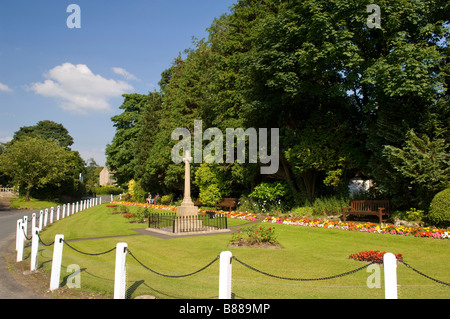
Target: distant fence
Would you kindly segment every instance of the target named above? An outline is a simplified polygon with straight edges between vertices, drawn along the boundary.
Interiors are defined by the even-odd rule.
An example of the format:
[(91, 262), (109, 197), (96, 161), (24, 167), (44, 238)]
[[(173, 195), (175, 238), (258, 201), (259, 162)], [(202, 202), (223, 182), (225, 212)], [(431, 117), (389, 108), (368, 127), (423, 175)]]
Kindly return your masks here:
[(214, 214), (187, 216), (178, 216), (174, 213), (167, 212), (153, 213), (149, 215), (148, 228), (160, 229), (175, 233), (198, 231), (211, 231), (219, 229), (227, 229), (227, 217), (223, 215)]
[(18, 187), (17, 189), (13, 187), (0, 187), (0, 197), (11, 195), (17, 195), (18, 193)]

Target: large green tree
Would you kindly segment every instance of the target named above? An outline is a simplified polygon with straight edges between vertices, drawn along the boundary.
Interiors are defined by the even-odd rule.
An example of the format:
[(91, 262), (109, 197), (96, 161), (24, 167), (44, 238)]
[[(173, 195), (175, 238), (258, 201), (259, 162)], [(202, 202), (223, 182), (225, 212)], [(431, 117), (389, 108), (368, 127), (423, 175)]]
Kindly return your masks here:
[(49, 184), (60, 185), (68, 176), (71, 177), (74, 170), (73, 164), (77, 162), (74, 158), (75, 153), (70, 151), (63, 147), (59, 146), (55, 140), (24, 136), (7, 147), (5, 152), (0, 155), (0, 171), (9, 176), (14, 184), (25, 190), (26, 200), (30, 199), (30, 190), (42, 188)]
[(135, 161), (135, 145), (139, 129), (137, 125), (141, 119), (143, 110), (145, 109), (148, 97), (147, 95), (137, 94), (123, 94), (124, 102), (119, 108), (124, 111), (120, 114), (112, 117), (116, 131), (115, 135), (111, 143), (106, 146), (106, 152), (107, 158), (106, 165), (113, 171), (118, 184), (124, 186), (134, 177)]
[(25, 126), (16, 131), (13, 138), (11, 142), (15, 142), (25, 136), (32, 137), (40, 137), (46, 139), (51, 139), (57, 142), (59, 146), (68, 148), (74, 143), (73, 138), (69, 134), (68, 130), (61, 124), (48, 120), (39, 121), (36, 125), (30, 126)]

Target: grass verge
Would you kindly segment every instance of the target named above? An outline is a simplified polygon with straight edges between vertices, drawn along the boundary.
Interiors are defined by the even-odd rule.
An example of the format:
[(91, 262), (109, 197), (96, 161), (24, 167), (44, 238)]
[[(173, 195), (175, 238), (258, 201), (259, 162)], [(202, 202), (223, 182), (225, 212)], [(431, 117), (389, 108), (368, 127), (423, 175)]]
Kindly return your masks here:
[[(119, 242), (126, 242), (133, 255), (146, 266), (159, 273), (167, 275), (182, 275), (194, 272), (208, 264), (223, 251), (230, 250), (236, 258), (257, 269), (277, 276), (293, 278), (323, 278), (343, 273), (361, 267), (364, 263), (349, 259), (349, 255), (366, 250), (377, 250), (403, 254), (404, 261), (429, 276), (450, 283), (450, 274), (448, 270), (450, 241), (345, 231), (334, 229), (313, 228), (285, 225), (275, 225), (277, 239), (283, 249), (228, 248), (232, 234), (226, 234), (165, 239), (144, 235), (126, 237), (104, 238), (99, 237), (138, 234), (131, 229), (147, 227), (142, 224), (132, 224), (120, 215), (112, 215), (110, 209), (103, 205), (91, 208), (50, 225), (40, 234), (43, 242), (51, 242), (56, 234), (64, 234), (66, 241), (83, 238), (87, 240), (69, 242), (71, 246), (84, 252), (97, 253), (109, 250)], [(246, 267), (234, 260), (232, 291), (236, 298), (283, 299), (331, 299), (384, 298), (383, 270), (380, 266), (381, 288), (368, 288), (367, 281), (372, 272), (364, 270), (350, 275), (328, 280), (306, 281), (284, 280), (267, 276)], [(218, 298), (219, 261), (195, 275), (182, 278), (172, 278), (159, 275), (145, 269), (128, 254), (127, 259), (127, 298), (133, 298), (140, 295), (153, 295), (160, 299), (170, 298)], [(79, 264), (81, 271), (81, 289), (104, 294), (107, 298), (113, 296), (115, 251), (99, 256), (83, 255), (64, 245), (61, 275), (61, 286), (66, 286), (71, 274), (65, 271), (70, 264)], [(399, 298), (408, 299), (421, 298), (450, 299), (450, 287), (439, 284), (416, 273), (399, 263), (398, 272)], [(50, 272), (53, 246), (40, 245), (38, 263), (43, 270)], [(244, 221), (230, 220), (236, 226)]]

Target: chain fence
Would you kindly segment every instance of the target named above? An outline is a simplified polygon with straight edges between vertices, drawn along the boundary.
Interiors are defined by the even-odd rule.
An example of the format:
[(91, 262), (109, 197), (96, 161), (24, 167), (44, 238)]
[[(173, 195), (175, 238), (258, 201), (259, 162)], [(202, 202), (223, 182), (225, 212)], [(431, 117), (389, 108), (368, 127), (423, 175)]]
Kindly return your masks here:
[[(233, 255), (230, 260), (234, 260), (243, 266), (251, 270), (266, 276), (282, 280), (307, 282), (308, 281), (321, 281), (333, 279), (351, 275), (368, 268), (370, 266), (378, 262), (374, 262), (368, 263), (361, 267), (339, 274), (329, 276), (314, 278), (298, 278), (275, 275), (261, 270), (244, 262)], [(157, 275), (168, 278), (183, 278), (195, 275), (207, 269), (220, 259), (220, 255), (218, 255), (210, 262), (196, 271), (180, 275), (174, 275), (164, 274), (153, 269), (144, 264), (141, 260), (137, 258), (129, 248), (126, 248), (127, 253), (141, 266), (145, 269)], [(398, 260), (398, 262), (422, 276), (439, 284), (446, 286), (450, 286), (450, 283), (445, 282), (432, 277), (418, 270), (407, 263), (403, 260)], [(116, 250), (116, 246), (110, 249), (102, 252), (95, 253), (82, 251), (72, 246), (65, 240), (61, 239), (66, 246), (81, 254), (91, 256), (98, 256), (110, 253)], [(51, 246), (56, 242), (44, 243), (38, 233), (37, 235), (39, 242), (45, 246)], [(23, 229), (24, 237), (28, 240), (32, 240), (32, 235), (29, 239)]]
[(127, 251), (129, 255), (141, 265), (141, 266), (155, 274), (165, 277), (170, 278), (182, 278), (190, 276), (197, 274), (206, 269), (219, 260), (220, 256), (219, 255), (215, 257), (212, 261), (205, 266), (194, 272), (182, 275), (169, 275), (160, 273), (150, 268), (145, 265), (133, 255), (129, 248)]
[(403, 260), (399, 260), (399, 262), (403, 264), (408, 268), (412, 270), (422, 276), (426, 278), (441, 284), (446, 286), (450, 286), (450, 283), (447, 283), (437, 279), (431, 277), (414, 268), (408, 264), (404, 261)]
[(233, 256), (232, 258), (244, 266), (254, 271), (264, 275), (278, 279), (293, 281), (315, 281), (328, 280), (342, 277), (353, 274), (357, 272), (365, 269), (369, 267), (371, 265), (376, 263), (374, 262), (373, 262), (359, 268), (346, 272), (336, 275), (334, 275), (326, 277), (312, 278), (308, 279), (302, 278), (296, 278), (284, 277), (271, 274), (268, 273), (257, 269), (243, 262), (237, 258)]

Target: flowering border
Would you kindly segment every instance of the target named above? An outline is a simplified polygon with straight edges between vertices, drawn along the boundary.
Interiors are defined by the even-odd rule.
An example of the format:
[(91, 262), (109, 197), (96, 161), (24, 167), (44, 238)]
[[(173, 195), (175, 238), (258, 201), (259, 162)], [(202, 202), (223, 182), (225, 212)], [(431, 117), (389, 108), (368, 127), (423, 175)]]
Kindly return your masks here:
[[(438, 239), (450, 239), (450, 229), (445, 229), (434, 227), (412, 227), (398, 226), (386, 224), (364, 223), (345, 222), (323, 220), (310, 217), (276, 217), (268, 216), (262, 222), (275, 223), (289, 225), (324, 228), (345, 230), (350, 231), (356, 231), (383, 234), (400, 235), (405, 236), (422, 237)], [(220, 210), (204, 210), (200, 209), (199, 212), (204, 215), (209, 212), (225, 215), (229, 218), (235, 218), (245, 220), (254, 221), (258, 219), (258, 215), (253, 213), (232, 211), (228, 212)], [(117, 201), (113, 201), (114, 204), (127, 205), (174, 211), (178, 208), (173, 206), (150, 204)]]
[(435, 227), (413, 227), (397, 226), (389, 224), (381, 225), (373, 223), (362, 223), (331, 221), (316, 219), (309, 217), (294, 218), (290, 217), (269, 217), (271, 216), (265, 218), (264, 222), (311, 227), (317, 227), (353, 231), (357, 231), (373, 233), (409, 236), (420, 237), (425, 237), (439, 239), (450, 239), (450, 229), (442, 229)]

